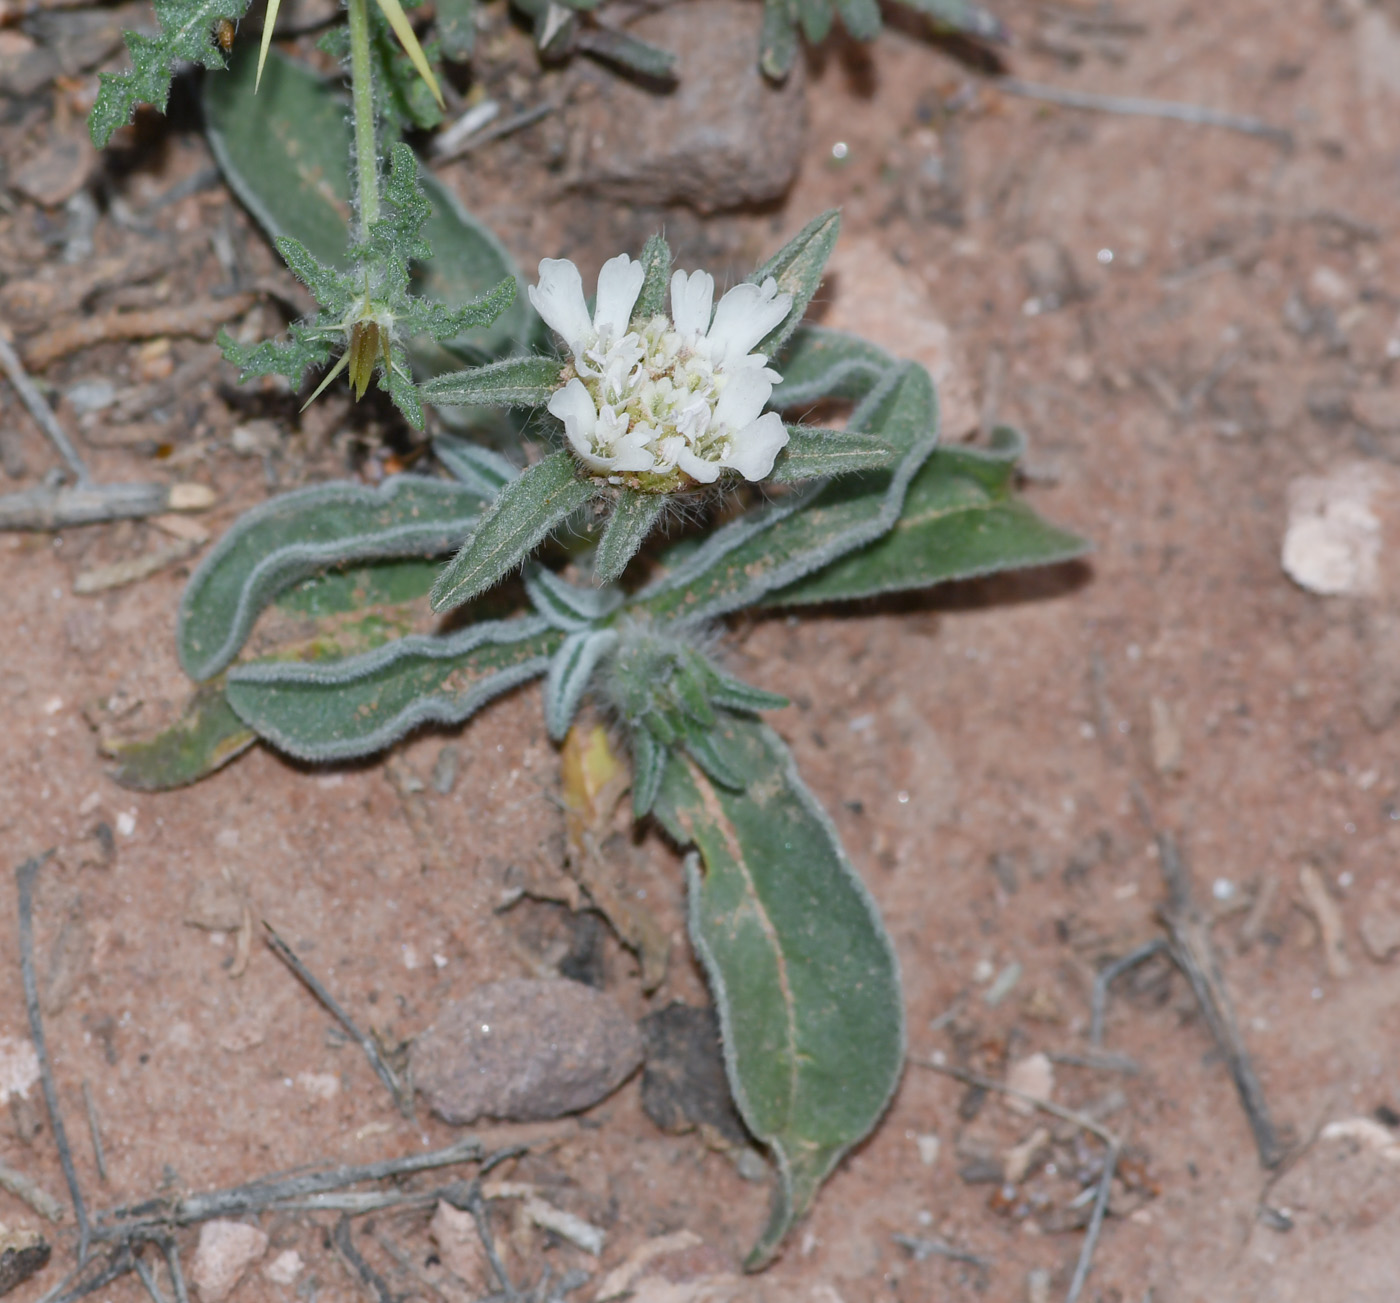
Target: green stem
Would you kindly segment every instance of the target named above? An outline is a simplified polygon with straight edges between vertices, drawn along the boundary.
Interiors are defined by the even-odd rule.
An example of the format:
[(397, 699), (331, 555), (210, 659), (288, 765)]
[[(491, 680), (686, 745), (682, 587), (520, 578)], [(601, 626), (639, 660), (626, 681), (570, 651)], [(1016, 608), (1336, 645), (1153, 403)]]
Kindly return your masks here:
[(351, 80), (361, 239), (367, 235), (369, 226), (380, 217), (379, 183), (373, 85), (370, 49), (370, 26), (367, 0), (347, 0), (348, 21), (351, 51)]

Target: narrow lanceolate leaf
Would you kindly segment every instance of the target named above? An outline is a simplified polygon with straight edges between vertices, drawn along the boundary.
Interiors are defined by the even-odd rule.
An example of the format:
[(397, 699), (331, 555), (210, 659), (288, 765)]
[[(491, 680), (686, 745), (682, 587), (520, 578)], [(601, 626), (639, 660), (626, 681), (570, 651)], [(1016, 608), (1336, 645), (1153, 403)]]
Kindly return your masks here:
[(629, 741), (633, 765), (632, 797), (634, 817), (639, 820), (650, 812), (659, 793), (669, 756), (667, 749), (643, 726), (629, 731)]
[(584, 588), (571, 584), (545, 567), (534, 563), (527, 563), (524, 575), (524, 581), (528, 596), (539, 614), (555, 627), (569, 633), (580, 630), (604, 620), (621, 606), (625, 595), (615, 587)]
[(907, 6), (932, 18), (938, 26), (956, 33), (1004, 43), (1009, 37), (1006, 27), (993, 13), (969, 0), (900, 0)]
[(423, 383), (419, 390), (423, 399), (433, 404), (457, 406), (485, 405), (534, 407), (545, 404), (560, 384), (561, 364), (557, 359), (546, 357), (524, 357), (509, 359), (485, 366), (439, 375)]
[(896, 365), (895, 359), (878, 347), (856, 336), (806, 323), (795, 332), (773, 366), (782, 373), (782, 380), (774, 389), (770, 405), (780, 410), (798, 407), (825, 399), (859, 399), (864, 397), (884, 375)]
[(666, 311), (672, 268), (672, 252), (664, 236), (658, 233), (649, 238), (643, 248), (639, 260), (644, 269), (644, 279), (635, 310), (635, 315), (646, 319)]
[(283, 589), (327, 567), (369, 558), (440, 555), (453, 549), (471, 532), (486, 502), (482, 496), (454, 483), (400, 475), (373, 489), (349, 482), (319, 485), (280, 496), (244, 514), (207, 555), (185, 588), (179, 616), (178, 645), (182, 667), (196, 681), (208, 678), (227, 666), (240, 649), (259, 611)]
[(594, 565), (595, 576), (600, 583), (612, 583), (619, 579), (650, 533), (665, 508), (667, 500), (665, 495), (623, 490), (608, 520), (598, 547)]
[(464, 487), (487, 498), (493, 497), (505, 484), (518, 477), (520, 469), (500, 454), (473, 442), (449, 436), (438, 436), (433, 442), (434, 453), (447, 469)]
[(552, 740), (562, 741), (570, 728), (584, 693), (600, 662), (618, 643), (618, 633), (612, 629), (585, 629), (568, 634), (550, 664), (544, 691), (544, 704), (547, 729)]
[(633, 605), (657, 619), (687, 623), (706, 620), (759, 602), (769, 592), (784, 587), (886, 534), (899, 519), (908, 485), (937, 444), (937, 406), (932, 382), (924, 368), (909, 362), (894, 368), (851, 416), (851, 429), (869, 434), (896, 451), (899, 459), (890, 469), (847, 475), (792, 496), (721, 528), (670, 572), (638, 594)]
[(751, 1269), (765, 1265), (843, 1154), (876, 1126), (899, 1079), (905, 1050), (903, 1005), (896, 957), (876, 906), (848, 860), (829, 820), (800, 778), (778, 735), (757, 722), (733, 720), (726, 727), (729, 743), (741, 756), (751, 782), (743, 793), (724, 790), (682, 758), (671, 756), (654, 810), (673, 837), (698, 849), (703, 871), (694, 857), (687, 861), (690, 934), (707, 972), (720, 1016), (727, 1072), (737, 1106), (752, 1133), (772, 1148), (780, 1176), (771, 1216), (745, 1264)]
[(494, 697), (546, 671), (564, 636), (539, 618), (474, 624), (449, 637), (411, 635), (366, 654), (323, 665), (301, 662), (257, 662), (236, 667), (228, 677), (227, 700), (244, 723), (281, 750), (304, 760), (327, 762), (372, 754), (425, 723), (455, 724), (461, 722)]
[(833, 0), (798, 0), (799, 15), (803, 34), (807, 41), (814, 45), (821, 43), (829, 33), (834, 20), (835, 12)]
[(601, 492), (592, 480), (578, 478), (572, 456), (563, 449), (549, 455), (502, 488), (481, 518), (480, 523), (455, 558), (448, 564), (432, 593), (434, 610), (454, 608), (488, 589), (527, 559), (536, 546), (552, 531)]
[(93, 143), (104, 148), (113, 132), (128, 121), (137, 104), (147, 103), (164, 113), (174, 73), (181, 63), (195, 63), (211, 69), (224, 68), (224, 55), (214, 39), (214, 30), (219, 21), (238, 22), (248, 7), (248, 0), (155, 0), (154, 11), (160, 28), (156, 36), (125, 32), (132, 64), (131, 71), (118, 74), (101, 73), (99, 92), (90, 116), (90, 130)]
[(881, 31), (881, 17), (877, 0), (836, 0), (837, 6), (843, 24), (852, 37), (859, 40), (872, 40)]
[(839, 430), (788, 425), (789, 440), (777, 459), (771, 478), (774, 482), (796, 482), (889, 467), (899, 458), (895, 450), (868, 435)]
[(776, 278), (780, 291), (793, 295), (792, 307), (785, 319), (757, 345), (755, 350), (773, 357), (797, 328), (811, 299), (820, 286), (826, 264), (840, 229), (840, 213), (833, 209), (815, 218), (785, 246), (751, 275), (749, 280), (759, 285), (770, 276)]
[(937, 583), (1070, 560), (1091, 550), (1088, 541), (1043, 521), (1032, 508), (1012, 496), (1016, 450), (981, 452), (971, 449), (937, 449), (912, 481), (897, 525), (885, 536), (768, 596), (767, 605), (793, 605), (854, 599), (930, 586)]
[(676, 77), (676, 57), (673, 53), (638, 39), (622, 30), (599, 23), (590, 27), (579, 27), (575, 37), (576, 46), (597, 58), (638, 76), (657, 82), (673, 82)]
[[(349, 253), (353, 217), (350, 169), (351, 132), (345, 97), (300, 63), (271, 50), (258, 94), (253, 94), (257, 51), (245, 49), (234, 54), (228, 73), (204, 80), (203, 103), (206, 131), (214, 156), (231, 188), (271, 238), (290, 237), (301, 243), (315, 260), (326, 266), (349, 272), (355, 264)], [(432, 210), (421, 232), (435, 256), (417, 269), (419, 292), (453, 310), (464, 307), (518, 272), (501, 242), (462, 208), (449, 189), (421, 168), (418, 178)], [(471, 330), (452, 342), (452, 346), (498, 355), (529, 335), (532, 316), (522, 294), (494, 323)], [(414, 341), (413, 355), (443, 359), (442, 349)]]
[(257, 737), (229, 707), (222, 682), (199, 686), (178, 721), (152, 738), (134, 742), (121, 742), (109, 747), (107, 752), (118, 762), (110, 775), (120, 786), (133, 790), (148, 791), (166, 790), (190, 784), (223, 766), (253, 744)]
[(765, 75), (776, 80), (785, 78), (791, 69), (798, 51), (798, 37), (795, 11), (791, 0), (764, 0), (764, 4), (760, 44), (760, 67)]

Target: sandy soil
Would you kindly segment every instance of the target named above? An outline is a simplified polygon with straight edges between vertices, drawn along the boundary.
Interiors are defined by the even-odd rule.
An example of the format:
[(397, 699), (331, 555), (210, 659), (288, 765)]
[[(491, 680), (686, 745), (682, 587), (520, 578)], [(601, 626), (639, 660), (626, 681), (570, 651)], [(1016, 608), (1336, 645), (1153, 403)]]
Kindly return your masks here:
[[(1362, 918), (1386, 916), (1400, 826), (1400, 733), (1362, 720), (1377, 600), (1317, 597), (1290, 583), (1279, 564), (1290, 480), (1359, 459), (1378, 474), (1400, 454), (1400, 431), (1377, 417), (1399, 352), (1400, 15), (1386, 4), (1132, 3), (1108, 23), (1092, 5), (1005, 4), (1018, 76), (1087, 90), (1156, 96), (1257, 115), (1294, 133), (1293, 147), (1216, 128), (1052, 108), (1001, 94), (948, 55), (896, 31), (865, 52), (836, 48), (810, 72), (808, 157), (780, 209), (708, 220), (579, 198), (545, 169), (555, 129), (547, 123), (446, 174), (526, 266), (548, 253), (596, 264), (665, 221), (684, 257), (738, 269), (826, 205), (842, 205), (846, 232), (820, 312), (929, 364), (945, 381), (953, 437), (996, 415), (1029, 432), (1026, 494), (1039, 511), (1095, 540), (1089, 563), (939, 591), (895, 605), (735, 621), (722, 643), (735, 671), (794, 700), (774, 717), (889, 920), (905, 979), (912, 1052), (998, 1075), (1035, 1052), (1083, 1057), (1095, 967), (1160, 934), (1161, 870), (1144, 814), (1181, 839), (1269, 1105), (1298, 1148), (1282, 1175), (1264, 1172), (1229, 1077), (1183, 980), (1160, 959), (1121, 983), (1105, 1039), (1135, 1073), (1056, 1064), (1055, 1100), (1096, 1114), (1126, 1141), (1128, 1161), (1084, 1297), (1106, 1303), (1393, 1299), (1400, 1272), (1400, 1212), (1383, 1150), (1318, 1134), (1327, 1122), (1399, 1108), (1400, 970), (1362, 947)], [(188, 791), (138, 796), (109, 782), (91, 725), (148, 733), (174, 717), (189, 690), (174, 658), (173, 619), (186, 567), (90, 597), (73, 594), (77, 574), (169, 542), (154, 526), (125, 524), (4, 538), (0, 844), (9, 863), (57, 846), (35, 905), (54, 1066), (88, 1200), (99, 1206), (325, 1160), (357, 1162), (447, 1143), (456, 1132), (426, 1116), (402, 1120), (366, 1063), (271, 953), (256, 945), (239, 976), (234, 935), (186, 926), (193, 891), (228, 872), (364, 1022), (396, 1044), (429, 1025), (443, 1000), (484, 980), (556, 964), (569, 926), (557, 907), (526, 904), (501, 917), (491, 954), (466, 945), (460, 903), (559, 853), (558, 765), (532, 687), (497, 703), (463, 730), (417, 737), (397, 755), (424, 782), (446, 744), (463, 757), (452, 793), (419, 796), (446, 854), (432, 870), (383, 763), (309, 772), (259, 748)], [(837, 1172), (778, 1264), (733, 1297), (818, 1301), (1063, 1298), (1082, 1239), (1071, 1204), (1095, 1175), (1096, 1147), (913, 1063), (881, 1128)], [(102, 477), (195, 479), (215, 489), (214, 533), (273, 489), (354, 471), (373, 480), (403, 439), (384, 410), (330, 398), (305, 416), (273, 388), (237, 390), (209, 345), (178, 338), (168, 348), (108, 343), (61, 358), (41, 373), (57, 390), (96, 376), (126, 387), (203, 358), (181, 395), (132, 429), (58, 405)], [(509, 1174), (607, 1231), (606, 1269), (650, 1236), (691, 1229), (734, 1269), (766, 1207), (766, 1190), (696, 1136), (665, 1136), (641, 1113), (636, 1080), (585, 1116), (546, 1128), (491, 1128), (491, 1138), (548, 1134)], [(222, 281), (209, 232), (227, 230), (251, 276), (287, 277), (218, 184), (154, 209), (151, 201), (211, 162), (188, 118), (106, 163), (107, 189), (141, 219), (122, 226), (110, 203), (97, 224), (95, 258), (148, 256), (156, 228), (162, 273), (88, 301), (106, 307), (180, 302)], [(673, 935), (677, 951), (661, 989), (644, 997), (630, 956), (606, 941), (606, 987), (634, 1014), (706, 995), (684, 947), (677, 857), (652, 834), (617, 869)], [(0, 273), (50, 283), (52, 307), (8, 324), (17, 336), (78, 315), (63, 293), (94, 264), (62, 264), (63, 216), (10, 193), (0, 214)], [(274, 1251), (296, 1250), (307, 1264), (296, 1285), (251, 1277), (238, 1298), (347, 1300), (357, 1295), (314, 1214), (266, 1220)], [(87, 83), (78, 78), (5, 111), (0, 152), (12, 168), (65, 126)], [(58, 1193), (63, 1184), (48, 1126), (29, 1138), (23, 1108), (0, 1131), (0, 1159)], [(0, 892), (0, 1041), (25, 1036), (13, 892)], [(400, 1292), (426, 1289), (397, 1270), (375, 1233), (428, 1260), (427, 1215), (385, 1216), (359, 1246)], [(498, 1226), (522, 1271), (600, 1265), (509, 1215)], [(1315, 869), (1342, 918), (1347, 964), (1328, 963), (1299, 874)], [(29, 486), (54, 460), (6, 390), (3, 421)], [(1018, 1186), (970, 1181), (1045, 1124), (1051, 1133)], [(279, 440), (263, 456), (234, 453), (229, 432), (253, 418), (275, 421)], [(947, 1241), (990, 1265), (911, 1255), (895, 1234)], [(108, 1176), (99, 1181), (82, 1114), (85, 1081), (100, 1119)], [(57, 1229), (55, 1263), (15, 1296), (36, 1299), (71, 1261), (68, 1233)], [(0, 1222), (41, 1227), (29, 1208), (0, 1193)], [(523, 192), (502, 192), (507, 167), (534, 166)], [(122, 1303), (142, 1296), (131, 1277), (97, 1296)], [(281, 318), (266, 304), (244, 326), (269, 332)], [(116, 831), (114, 856), (90, 832), (102, 821)]]

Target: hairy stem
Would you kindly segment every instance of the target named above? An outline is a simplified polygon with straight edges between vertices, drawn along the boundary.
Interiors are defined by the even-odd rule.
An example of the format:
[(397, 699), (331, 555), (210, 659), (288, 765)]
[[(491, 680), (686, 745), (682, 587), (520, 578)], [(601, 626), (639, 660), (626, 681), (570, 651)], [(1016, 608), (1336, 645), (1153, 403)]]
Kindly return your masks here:
[(369, 226), (379, 218), (379, 186), (373, 86), (370, 50), (370, 26), (367, 0), (346, 0), (351, 51), (351, 79), (361, 238), (367, 235)]

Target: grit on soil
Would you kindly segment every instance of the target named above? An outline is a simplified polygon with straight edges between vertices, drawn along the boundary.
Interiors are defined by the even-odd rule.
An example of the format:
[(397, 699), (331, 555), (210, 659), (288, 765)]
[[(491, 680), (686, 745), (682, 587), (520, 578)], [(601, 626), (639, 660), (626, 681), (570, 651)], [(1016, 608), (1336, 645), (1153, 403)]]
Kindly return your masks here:
[[(943, 382), (949, 439), (1001, 418), (1027, 431), (1026, 494), (1038, 511), (1095, 542), (1087, 563), (943, 589), (895, 604), (732, 621), (719, 642), (736, 673), (793, 701), (772, 716), (886, 916), (902, 965), (912, 1052), (998, 1076), (1037, 1052), (1054, 1060), (1056, 1102), (1092, 1111), (1126, 1141), (1126, 1160), (1084, 1298), (1112, 1303), (1395, 1299), (1400, 1273), (1400, 1209), (1390, 1149), (1319, 1136), (1326, 1122), (1400, 1110), (1400, 963), (1385, 961), (1400, 824), (1400, 730), (1374, 702), (1388, 674), (1383, 601), (1305, 593), (1279, 567), (1290, 480), (1359, 460), (1380, 478), (1400, 455), (1393, 371), (1400, 349), (1400, 11), (1381, 2), (1037, 4), (999, 6), (1018, 39), (1007, 58), (1019, 77), (1087, 90), (1153, 96), (1252, 114), (1292, 131), (1292, 146), (1213, 127), (1056, 108), (1009, 96), (947, 53), (898, 30), (865, 49), (835, 42), (808, 70), (806, 157), (782, 205), (705, 219), (566, 189), (567, 113), (484, 148), (443, 174), (528, 269), (542, 256), (575, 257), (585, 274), (664, 223), (683, 264), (738, 275), (821, 208), (842, 206), (844, 234), (818, 313), (929, 364)], [(0, 849), (9, 865), (56, 846), (35, 902), (47, 1031), (79, 1173), (92, 1205), (223, 1185), (308, 1163), (361, 1162), (448, 1143), (458, 1132), (426, 1114), (405, 1121), (354, 1045), (261, 943), (239, 963), (237, 931), (187, 926), (193, 894), (231, 878), (357, 1017), (394, 1045), (427, 1028), (445, 999), (486, 980), (555, 971), (577, 935), (563, 910), (538, 903), (475, 918), (521, 875), (558, 868), (558, 763), (532, 686), (499, 701), (460, 730), (417, 735), (391, 761), (309, 770), (260, 747), (185, 791), (135, 795), (109, 781), (93, 727), (149, 733), (176, 717), (190, 689), (176, 662), (173, 618), (191, 559), (124, 587), (77, 596), (75, 577), (171, 544), (153, 524), (123, 523), (4, 537)], [(912, 1064), (882, 1125), (839, 1169), (765, 1276), (675, 1296), (797, 1301), (1063, 1298), (1079, 1249), (1098, 1145)], [(16, 340), (111, 307), (161, 309), (212, 293), (231, 247), (246, 282), (298, 294), (251, 222), (207, 170), (213, 163), (189, 117), (145, 122), (105, 164), (91, 255), (65, 263), (74, 218), (16, 189), (22, 167), (77, 131), (91, 73), (0, 103), (0, 297)], [(329, 396), (306, 412), (275, 387), (240, 389), (210, 343), (182, 337), (73, 350), (37, 372), (101, 479), (199, 480), (218, 496), (201, 520), (215, 536), (272, 491), (352, 472), (371, 483), (406, 452), (389, 410)], [(490, 1138), (544, 1137), (508, 1174), (606, 1231), (605, 1270), (651, 1236), (690, 1229), (735, 1270), (766, 1210), (767, 1189), (698, 1135), (663, 1135), (641, 1111), (636, 1078), (583, 1116), (544, 1127), (492, 1126)], [(1118, 1070), (1084, 1065), (1093, 972), (1159, 932), (1162, 873), (1142, 809), (1181, 839), (1269, 1105), (1300, 1151), (1280, 1173), (1264, 1172), (1229, 1076), (1184, 980), (1160, 959), (1122, 980), (1106, 1024)], [(599, 941), (606, 988), (633, 1015), (707, 995), (684, 942), (679, 857), (652, 832), (616, 865), (674, 939), (667, 980), (646, 997), (628, 952)], [(299, 1284), (250, 1277), (238, 1297), (349, 1299), (357, 1294), (313, 1213), (268, 1218), (270, 1253), (300, 1253)], [(64, 1187), (48, 1123), (34, 1136), (19, 1105), (0, 1127), (0, 1160), (57, 1193)], [(601, 1265), (500, 1207), (499, 1232), (521, 1272)], [(5, 386), (1, 419), (10, 489), (34, 485), (55, 459)], [(26, 1037), (13, 891), (0, 891), (0, 1040)], [(427, 1214), (381, 1219), (359, 1247), (399, 1294), (414, 1287), (374, 1235), (428, 1260)], [(109, 380), (121, 395), (174, 377), (179, 388), (121, 424), (110, 408), (83, 415), (81, 381)], [(55, 1234), (55, 1262), (15, 1295), (37, 1299), (71, 1261), (71, 1240), (1, 1193), (0, 1222)], [(522, 102), (552, 89), (496, 12), (503, 76)], [(1342, 920), (1344, 955), (1323, 951), (1309, 869)], [(108, 1180), (97, 1176), (80, 1099), (87, 1082), (100, 1120)], [(989, 1265), (912, 1252), (895, 1235), (956, 1245)], [(265, 297), (233, 329), (272, 334), (284, 320)], [(1004, 1156), (1045, 1127), (1020, 1182), (1007, 1184)], [(445, 745), (461, 757), (450, 793), (427, 781)], [(144, 1296), (131, 1276), (97, 1295), (121, 1303)]]

